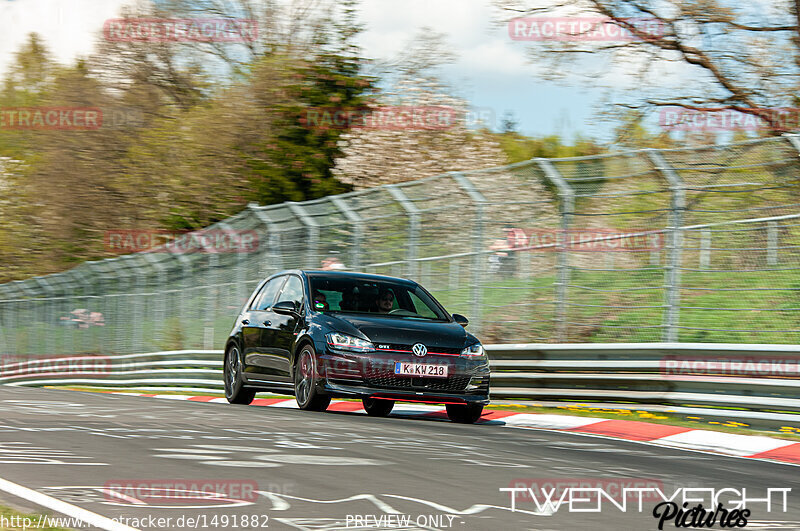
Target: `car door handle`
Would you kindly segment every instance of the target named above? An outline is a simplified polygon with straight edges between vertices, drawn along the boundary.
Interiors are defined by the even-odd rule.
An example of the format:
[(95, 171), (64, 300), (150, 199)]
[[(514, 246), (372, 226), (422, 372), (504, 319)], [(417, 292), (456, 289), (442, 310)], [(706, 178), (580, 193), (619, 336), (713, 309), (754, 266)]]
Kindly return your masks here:
[(268, 321), (264, 321), (263, 324), (268, 327), (271, 326), (271, 321), (267, 320)]
[(245, 319), (240, 322), (244, 325), (249, 325), (250, 323), (251, 322), (247, 319)]

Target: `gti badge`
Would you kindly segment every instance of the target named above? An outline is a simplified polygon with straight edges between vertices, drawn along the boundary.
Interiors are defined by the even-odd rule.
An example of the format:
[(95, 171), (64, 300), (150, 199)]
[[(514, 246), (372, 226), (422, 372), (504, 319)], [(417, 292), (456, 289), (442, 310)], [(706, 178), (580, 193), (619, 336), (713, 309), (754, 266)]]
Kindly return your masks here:
[(412, 350), (414, 355), (418, 357), (422, 357), (426, 356), (427, 352), (427, 350), (426, 346), (420, 343), (418, 343), (413, 345)]

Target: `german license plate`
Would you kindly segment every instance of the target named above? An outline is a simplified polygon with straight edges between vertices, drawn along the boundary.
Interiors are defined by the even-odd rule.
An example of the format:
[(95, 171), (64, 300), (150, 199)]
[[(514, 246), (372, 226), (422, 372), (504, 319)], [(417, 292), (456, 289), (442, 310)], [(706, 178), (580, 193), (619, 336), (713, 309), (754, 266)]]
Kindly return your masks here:
[(423, 364), (415, 363), (396, 362), (395, 367), (395, 374), (402, 376), (446, 378), (448, 375), (448, 367), (444, 365)]

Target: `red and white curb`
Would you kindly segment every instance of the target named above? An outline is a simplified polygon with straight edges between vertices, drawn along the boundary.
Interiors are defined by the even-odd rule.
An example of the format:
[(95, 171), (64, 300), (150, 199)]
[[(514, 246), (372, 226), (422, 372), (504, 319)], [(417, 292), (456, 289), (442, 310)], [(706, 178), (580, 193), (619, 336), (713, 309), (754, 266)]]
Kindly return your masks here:
[[(479, 421), (507, 427), (554, 430), (621, 439), (668, 447), (709, 452), (739, 457), (755, 458), (800, 465), (800, 443), (769, 437), (734, 434), (638, 421), (617, 420), (550, 414), (531, 414), (492, 410), (486, 410)], [(392, 415), (444, 419), (448, 418), (445, 409), (437, 405), (396, 403)], [(166, 395), (120, 392), (111, 393), (126, 395), (185, 401), (228, 404), (226, 399), (207, 396)], [(334, 400), (326, 410), (330, 411), (366, 414), (360, 402)], [(251, 405), (284, 408), (297, 408), (296, 400), (281, 398), (255, 398)]]

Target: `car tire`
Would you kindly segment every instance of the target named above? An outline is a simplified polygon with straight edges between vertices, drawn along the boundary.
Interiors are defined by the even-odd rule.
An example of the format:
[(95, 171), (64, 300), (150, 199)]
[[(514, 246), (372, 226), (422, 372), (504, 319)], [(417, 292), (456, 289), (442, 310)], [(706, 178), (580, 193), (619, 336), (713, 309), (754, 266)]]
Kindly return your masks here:
[(227, 349), (225, 356), (223, 370), (223, 374), (225, 389), (225, 396), (229, 403), (248, 405), (252, 402), (257, 390), (244, 387), (241, 374), (241, 360), (238, 347), (234, 345)]
[(475, 423), (480, 418), (484, 406), (471, 404), (466, 405), (460, 404), (447, 404), (446, 407), (448, 417), (452, 422), (468, 424)]
[(391, 400), (376, 399), (374, 398), (369, 397), (361, 399), (365, 410), (369, 416), (381, 417), (385, 417), (389, 415), (394, 407), (395, 401)]
[(294, 378), (295, 396), (298, 406), (301, 410), (320, 411), (326, 410), (331, 401), (330, 396), (320, 394), (317, 390), (317, 371), (316, 359), (313, 348), (309, 345), (305, 345), (301, 350), (297, 358), (294, 371)]

